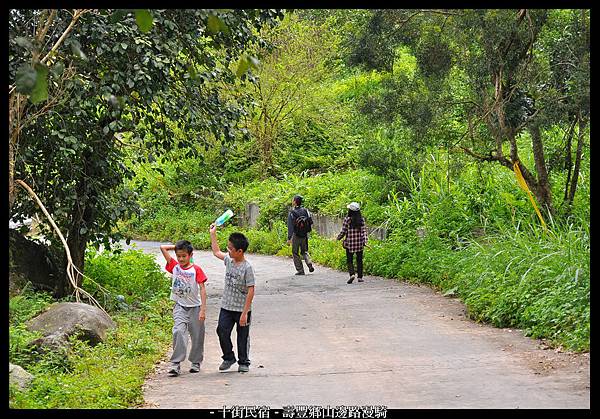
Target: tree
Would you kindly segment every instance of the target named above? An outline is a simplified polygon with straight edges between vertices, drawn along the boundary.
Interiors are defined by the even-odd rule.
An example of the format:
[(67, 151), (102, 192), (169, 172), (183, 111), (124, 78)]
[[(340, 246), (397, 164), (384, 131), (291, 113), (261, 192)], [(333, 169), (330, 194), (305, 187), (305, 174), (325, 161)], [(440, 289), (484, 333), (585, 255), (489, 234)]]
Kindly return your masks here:
[[(536, 56), (540, 70), (545, 77), (539, 82), (532, 83), (530, 87), (540, 106), (548, 111), (540, 115), (538, 123), (541, 128), (549, 129), (553, 126), (561, 126), (565, 133), (564, 144), (549, 157), (548, 172), (557, 165), (567, 172), (563, 200), (565, 213), (569, 215), (577, 187), (587, 127), (589, 122), (590, 96), (590, 23), (588, 10), (554, 10), (549, 17), (549, 23), (540, 36), (540, 45), (545, 53)], [(577, 141), (575, 148), (575, 158), (573, 163), (573, 137), (576, 133)]]
[[(14, 177), (23, 179), (33, 186), (62, 231), (66, 231), (67, 241), (75, 266), (83, 272), (84, 252), (88, 242), (110, 246), (111, 241), (122, 238), (115, 228), (121, 217), (136, 210), (135, 193), (123, 187), (123, 181), (134, 174), (122, 163), (126, 148), (136, 147), (141, 161), (172, 147), (172, 134), (163, 120), (168, 118), (190, 133), (210, 134), (224, 142), (233, 140), (236, 134), (235, 123), (244, 113), (243, 103), (225, 102), (219, 93), (222, 86), (233, 83), (237, 76), (230, 69), (230, 63), (238, 60), (248, 43), (261, 41), (256, 34), (264, 24), (274, 24), (282, 12), (275, 10), (152, 10), (151, 11), (105, 10), (65, 11), (13, 10), (9, 17), (9, 80), (18, 94), (11, 98), (11, 138), (18, 138), (13, 149)], [(30, 200), (13, 194), (10, 217), (21, 219), (39, 211)], [(63, 274), (59, 279), (54, 293), (60, 297), (69, 294), (70, 285)], [(184, 150), (202, 139), (192, 137), (177, 144)], [(55, 236), (46, 234), (55, 249), (58, 245)], [(37, 91), (48, 85), (48, 99)], [(30, 96), (25, 106), (23, 94)]]
[[(548, 173), (548, 163), (544, 151), (544, 138), (550, 125), (565, 124), (565, 111), (569, 102), (577, 103), (576, 107), (584, 115), (589, 114), (589, 10), (572, 10), (559, 12), (573, 17), (574, 21), (569, 28), (579, 28), (555, 43), (552, 49), (554, 53), (566, 49), (573, 52), (570, 57), (570, 66), (578, 69), (558, 83), (562, 88), (548, 89), (553, 73), (555, 78), (562, 71), (556, 60), (551, 61), (540, 37), (548, 30), (561, 31), (560, 19), (549, 19), (549, 11), (543, 9), (487, 10), (383, 10), (375, 12), (371, 24), (378, 24), (381, 35), (369, 44), (376, 49), (382, 44), (389, 53), (389, 45), (409, 47), (416, 57), (419, 70), (414, 81), (417, 86), (425, 85), (428, 99), (425, 104), (417, 98), (416, 106), (407, 105), (406, 95), (401, 92), (395, 96), (404, 99), (404, 121), (411, 127), (421, 129), (417, 140), (433, 134), (442, 145), (447, 138), (453, 138), (453, 144), (444, 144), (452, 149), (454, 145), (476, 160), (497, 162), (511, 170), (517, 165), (541, 207), (551, 214), (555, 213)], [(526, 132), (531, 138), (535, 168), (528, 168), (520, 158), (518, 141)], [(445, 128), (457, 125), (448, 121), (454, 121), (464, 127), (461, 135)], [(417, 118), (413, 111), (418, 111), (423, 115), (430, 115), (427, 119)], [(398, 108), (398, 102), (390, 104), (393, 110)], [(357, 45), (357, 51), (364, 50), (365, 46)], [(361, 62), (372, 63), (368, 57)], [(551, 43), (547, 35), (546, 44)]]
[(331, 68), (333, 55), (336, 51), (337, 38), (328, 31), (326, 24), (313, 24), (293, 14), (288, 14), (280, 26), (273, 29), (265, 29), (263, 35), (273, 47), (262, 51), (262, 62), (257, 73), (257, 81), (252, 87), (255, 91), (256, 110), (247, 127), (256, 140), (263, 167), (262, 173), (266, 177), (273, 174), (273, 151), (282, 129), (296, 115), (303, 112), (311, 105), (320, 82), (328, 76)]

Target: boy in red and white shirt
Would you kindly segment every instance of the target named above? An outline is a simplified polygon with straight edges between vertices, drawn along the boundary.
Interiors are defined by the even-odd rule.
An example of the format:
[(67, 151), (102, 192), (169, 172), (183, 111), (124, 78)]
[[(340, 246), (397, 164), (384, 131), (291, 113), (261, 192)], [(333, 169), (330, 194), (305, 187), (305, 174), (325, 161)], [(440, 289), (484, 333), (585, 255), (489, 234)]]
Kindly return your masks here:
[[(173, 329), (173, 352), (171, 358), (172, 366), (168, 373), (172, 376), (178, 376), (180, 372), (180, 362), (184, 360), (187, 352), (188, 331), (191, 338), (191, 349), (188, 359), (192, 364), (189, 371), (193, 373), (199, 372), (200, 365), (203, 360), (206, 310), (206, 292), (205, 283), (208, 279), (201, 268), (191, 262), (193, 247), (189, 241), (182, 240), (173, 245), (161, 245), (160, 249), (167, 263), (165, 269), (172, 274), (171, 300), (175, 302), (173, 309), (174, 324)], [(171, 257), (169, 250), (175, 250), (177, 260)]]

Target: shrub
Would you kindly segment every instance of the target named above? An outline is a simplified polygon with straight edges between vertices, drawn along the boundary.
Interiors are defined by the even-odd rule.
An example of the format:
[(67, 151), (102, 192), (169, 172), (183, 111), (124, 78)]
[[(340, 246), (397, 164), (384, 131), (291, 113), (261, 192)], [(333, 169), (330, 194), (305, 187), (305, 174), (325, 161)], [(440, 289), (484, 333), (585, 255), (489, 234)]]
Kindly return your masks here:
[[(156, 298), (164, 297), (169, 289), (169, 281), (157, 265), (154, 258), (150, 255), (145, 254), (142, 250), (135, 250), (108, 252), (99, 252), (91, 248), (86, 254), (85, 276), (82, 287), (93, 295), (110, 310), (118, 306), (116, 295), (124, 295), (125, 303), (129, 305), (134, 304), (138, 305), (142, 302)], [(109, 291), (109, 295), (104, 295), (96, 284)]]

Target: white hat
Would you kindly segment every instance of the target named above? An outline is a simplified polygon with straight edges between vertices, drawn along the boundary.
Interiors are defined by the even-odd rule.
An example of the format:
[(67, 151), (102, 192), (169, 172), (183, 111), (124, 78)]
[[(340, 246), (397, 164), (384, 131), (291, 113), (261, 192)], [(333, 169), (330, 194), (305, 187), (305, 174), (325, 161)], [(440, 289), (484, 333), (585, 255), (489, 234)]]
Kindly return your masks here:
[(360, 210), (360, 206), (359, 203), (355, 202), (351, 202), (351, 203), (347, 205), (347, 208), (353, 211), (357, 211)]

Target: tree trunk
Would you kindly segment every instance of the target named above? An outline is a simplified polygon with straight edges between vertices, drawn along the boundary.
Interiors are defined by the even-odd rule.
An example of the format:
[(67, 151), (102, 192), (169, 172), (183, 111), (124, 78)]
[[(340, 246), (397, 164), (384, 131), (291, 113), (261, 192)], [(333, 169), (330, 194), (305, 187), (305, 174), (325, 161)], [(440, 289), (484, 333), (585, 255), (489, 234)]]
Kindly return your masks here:
[[(71, 256), (72, 261), (74, 265), (80, 272), (84, 272), (84, 263), (85, 251), (87, 244), (87, 240), (79, 234), (79, 226), (69, 229), (67, 242)], [(62, 297), (69, 295), (73, 292), (73, 287), (66, 275), (61, 282), (57, 284), (57, 294), (61, 294)], [(79, 272), (75, 272), (75, 279), (78, 287), (80, 287), (83, 279), (81, 274)], [(66, 269), (66, 257), (65, 259), (65, 271)]]
[(554, 215), (554, 210), (552, 204), (552, 197), (544, 155), (540, 129), (537, 124), (533, 124), (528, 128), (532, 137), (532, 144), (535, 164), (537, 175), (537, 184), (533, 191), (541, 208), (542, 208), (551, 215)]
[[(12, 216), (12, 208), (14, 203), (15, 197), (14, 173), (15, 165), (15, 161), (14, 157), (15, 155), (13, 143), (12, 138), (9, 138), (8, 162), (9, 166), (9, 176), (8, 183), (9, 189), (8, 187), (9, 195), (9, 220)], [(9, 135), (12, 137), (12, 131)]]
[(565, 184), (565, 189), (563, 201), (568, 202), (570, 182), (571, 182), (572, 164), (573, 166), (571, 154), (572, 140), (575, 125), (577, 121), (575, 117), (573, 122), (570, 126), (569, 131), (567, 135), (567, 143), (565, 149), (565, 168), (567, 171), (567, 176)]
[(571, 184), (570, 192), (568, 202), (568, 206), (572, 205), (577, 187), (578, 180), (582, 154), (584, 132), (587, 122), (582, 119), (579, 119), (579, 124), (578, 141), (576, 157)]
[(18, 141), (21, 128), (21, 122), (23, 115), (25, 102), (23, 102), (24, 96), (16, 92), (10, 93), (9, 102), (9, 146), (8, 155), (9, 177), (9, 220), (12, 215), (12, 209), (16, 196), (16, 190), (14, 182), (15, 168), (15, 164), (17, 153)]
[[(75, 189), (77, 198), (72, 210), (71, 223), (66, 240), (73, 264), (77, 269), (74, 274), (77, 287), (81, 286), (83, 278), (79, 272), (84, 273), (84, 266), (85, 252), (88, 240), (88, 233), (81, 234), (81, 228), (92, 223), (93, 219), (93, 208), (90, 207), (88, 198), (85, 194), (86, 188), (86, 179), (89, 173), (86, 173), (84, 178), (80, 181)], [(63, 281), (57, 284), (57, 292), (62, 294), (62, 296), (66, 296), (73, 292), (72, 285), (67, 276)], [(66, 271), (66, 257), (64, 267)], [(84, 154), (83, 158), (86, 158)]]

